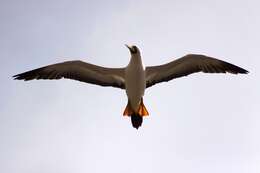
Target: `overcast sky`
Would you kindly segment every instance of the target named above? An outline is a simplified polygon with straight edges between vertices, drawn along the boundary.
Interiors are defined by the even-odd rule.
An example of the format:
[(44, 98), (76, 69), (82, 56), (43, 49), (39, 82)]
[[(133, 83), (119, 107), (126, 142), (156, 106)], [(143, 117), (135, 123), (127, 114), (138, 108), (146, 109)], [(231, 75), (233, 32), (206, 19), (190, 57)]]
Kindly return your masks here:
[[(260, 58), (260, 13), (258, 0), (221, 0), (217, 1), (207, 0), (132, 1), (45, 0), (2, 0), (0, 7), (0, 55), (1, 59), (0, 70), (1, 75), (0, 96), (0, 173), (84, 173), (88, 172), (134, 173), (144, 172), (213, 173), (260, 173), (260, 140), (259, 136), (260, 126), (260, 72), (259, 68)], [(25, 82), (12, 80), (12, 75), (53, 63), (77, 59), (96, 64), (111, 67), (127, 66), (130, 55), (124, 43), (135, 44), (140, 48), (145, 66), (165, 63), (189, 53), (197, 53), (209, 55), (238, 65), (250, 71), (249, 75), (206, 74), (198, 73), (166, 83), (159, 84), (146, 90), (144, 102), (150, 114), (144, 121), (139, 131), (133, 128), (129, 118), (121, 116), (127, 103), (125, 91), (113, 88), (105, 88), (70, 80)]]

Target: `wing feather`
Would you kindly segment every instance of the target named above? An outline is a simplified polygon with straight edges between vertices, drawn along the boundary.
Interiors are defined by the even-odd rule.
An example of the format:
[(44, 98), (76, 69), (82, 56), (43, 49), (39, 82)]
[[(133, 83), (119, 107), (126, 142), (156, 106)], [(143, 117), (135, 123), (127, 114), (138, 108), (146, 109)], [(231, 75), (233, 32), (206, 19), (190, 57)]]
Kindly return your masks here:
[(226, 73), (226, 72), (234, 74), (243, 73), (248, 73), (248, 71), (242, 68), (227, 62), (214, 58), (203, 55), (194, 54), (190, 54), (183, 57), (166, 64), (157, 66), (151, 66), (146, 68), (146, 86), (147, 88), (161, 82), (165, 82), (173, 79), (189, 75), (190, 74), (198, 72), (213, 73)]
[(94, 84), (102, 86), (110, 86), (119, 88), (123, 89), (125, 88), (124, 69), (125, 68), (109, 68), (98, 66), (88, 63), (81, 61), (67, 61), (65, 62), (59, 63), (39, 68), (19, 74), (12, 76), (17, 80), (22, 80), (27, 81), (35, 79), (39, 80), (40, 79), (59, 79), (64, 78), (76, 80), (83, 82)]

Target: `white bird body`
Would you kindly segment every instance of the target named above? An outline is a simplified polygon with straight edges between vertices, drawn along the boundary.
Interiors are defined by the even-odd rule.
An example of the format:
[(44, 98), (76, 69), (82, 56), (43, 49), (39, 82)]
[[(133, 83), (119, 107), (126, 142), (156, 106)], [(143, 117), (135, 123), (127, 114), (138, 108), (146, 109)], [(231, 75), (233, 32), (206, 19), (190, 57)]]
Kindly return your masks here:
[(143, 116), (147, 116), (149, 114), (143, 103), (144, 90), (158, 83), (164, 82), (198, 72), (213, 73), (226, 73), (226, 72), (235, 74), (242, 73), (248, 73), (248, 71), (242, 68), (224, 61), (203, 55), (195, 54), (189, 54), (178, 59), (162, 65), (154, 66), (149, 66), (144, 69), (139, 49), (135, 46), (127, 46), (131, 53), (131, 58), (129, 64), (124, 68), (111, 68), (103, 67), (81, 61), (68, 61), (50, 65), (29, 71), (13, 76), (15, 79), (29, 81), (27, 80), (40, 79), (57, 79), (66, 78), (103, 86), (110, 86), (126, 90), (126, 92), (128, 99), (128, 103), (123, 114), (125, 116), (130, 116), (133, 127), (137, 129), (141, 126), (143, 120)]
[(144, 95), (145, 89), (146, 88), (145, 71), (143, 66), (142, 61), (140, 54), (141, 53), (131, 54), (131, 59), (128, 65), (125, 70), (125, 81), (126, 93), (131, 106), (135, 112), (138, 112), (139, 107), (140, 103), (141, 100)]

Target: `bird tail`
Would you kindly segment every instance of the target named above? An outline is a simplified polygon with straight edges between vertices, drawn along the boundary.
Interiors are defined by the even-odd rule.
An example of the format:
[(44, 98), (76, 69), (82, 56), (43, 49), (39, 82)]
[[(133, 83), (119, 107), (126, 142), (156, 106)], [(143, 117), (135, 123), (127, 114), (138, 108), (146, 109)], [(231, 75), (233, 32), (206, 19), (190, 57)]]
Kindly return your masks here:
[(143, 117), (138, 114), (135, 114), (135, 113), (131, 115), (131, 122), (133, 127), (137, 129), (141, 126), (143, 121)]
[(137, 129), (142, 125), (143, 119), (144, 116), (148, 116), (149, 114), (144, 104), (143, 105), (143, 100), (142, 98), (137, 112), (135, 112), (133, 108), (131, 106), (129, 100), (128, 103), (124, 111), (123, 115), (126, 116), (130, 116), (131, 118), (132, 126)]

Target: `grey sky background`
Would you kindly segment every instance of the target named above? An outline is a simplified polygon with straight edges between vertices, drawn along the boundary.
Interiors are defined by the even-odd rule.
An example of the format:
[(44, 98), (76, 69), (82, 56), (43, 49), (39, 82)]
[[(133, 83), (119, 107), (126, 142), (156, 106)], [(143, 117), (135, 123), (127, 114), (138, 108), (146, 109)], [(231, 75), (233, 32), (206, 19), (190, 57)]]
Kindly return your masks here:
[[(260, 169), (260, 120), (259, 113), (260, 93), (259, 70), (260, 20), (259, 1), (255, 0), (239, 1), (241, 0), (218, 1), (200, 0), (148, 1), (97, 1), (47, 0), (43, 1), (29, 0), (2, 0), (0, 7), (0, 53), (1, 57), (0, 114), (0, 172), (11, 173), (65, 173), (106, 172), (121, 173), (156, 172), (202, 173), (215, 172), (258, 173)], [(127, 66), (130, 55), (124, 43), (135, 44), (140, 48), (145, 65), (163, 64), (188, 53), (199, 53), (209, 55), (236, 64), (250, 71), (248, 75), (205, 74), (199, 73), (154, 86), (146, 91), (144, 102), (150, 114), (138, 131), (131, 127), (130, 119), (122, 116), (127, 100), (124, 90), (101, 87), (70, 80), (25, 82), (12, 80), (12, 75), (53, 63), (77, 59), (100, 65), (111, 67)]]

